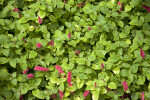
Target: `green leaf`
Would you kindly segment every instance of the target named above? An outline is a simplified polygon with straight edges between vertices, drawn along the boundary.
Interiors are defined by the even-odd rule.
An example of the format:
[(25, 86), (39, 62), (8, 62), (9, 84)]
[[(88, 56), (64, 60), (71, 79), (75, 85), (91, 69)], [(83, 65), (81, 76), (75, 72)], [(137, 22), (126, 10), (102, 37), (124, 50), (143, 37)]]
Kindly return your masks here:
[(9, 74), (6, 67), (1, 67), (0, 70), (0, 78), (1, 78), (5, 80), (9, 80), (10, 74), (10, 72)]
[(46, 96), (46, 95), (44, 91), (40, 91), (39, 89), (34, 89), (36, 90), (32, 90), (32, 94), (36, 97), (40, 99), (44, 99)]
[(4, 64), (8, 62), (9, 60), (9, 59), (5, 57), (1, 57), (0, 60), (0, 64)]
[(108, 88), (113, 89), (117, 89), (116, 84), (114, 82), (110, 82), (108, 85)]
[(80, 73), (79, 76), (80, 79), (87, 79), (87, 77), (84, 73)]
[(51, 83), (58, 83), (59, 79), (55, 77), (51, 77), (50, 80)]
[(42, 25), (41, 27), (40, 25), (40, 29), (43, 33), (47, 33), (47, 29), (46, 25)]
[(68, 44), (74, 46), (72, 47), (76, 47), (76, 42), (73, 40), (72, 40), (68, 42)]
[(130, 27), (127, 25), (126, 25), (123, 30), (123, 34), (124, 33), (128, 35), (130, 32)]
[(17, 85), (17, 79), (12, 79), (11, 82), (13, 85)]
[(46, 12), (44, 11), (39, 11), (38, 13), (38, 17), (39, 15), (42, 19), (43, 18), (46, 16)]
[(130, 4), (132, 8), (136, 6), (140, 3), (140, 0), (131, 0), (131, 3)]
[(131, 72), (133, 73), (137, 73), (138, 69), (139, 64), (138, 66), (138, 64), (133, 64), (131, 67)]
[(104, 50), (95, 50), (93, 51), (97, 54), (96, 55), (102, 58), (105, 58), (106, 51)]
[(32, 50), (29, 54), (29, 58), (35, 58), (37, 56), (37, 52)]
[(2, 52), (4, 55), (8, 57), (10, 50), (8, 49), (3, 49)]
[(113, 71), (115, 74), (119, 74), (120, 72), (120, 67), (115, 67), (113, 70)]
[(99, 91), (93, 91), (92, 93), (93, 95), (92, 96), (93, 100), (98, 100), (99, 98)]
[(78, 58), (76, 62), (80, 65), (84, 65), (86, 60), (85, 58), (79, 58), (79, 60)]
[(123, 28), (124, 26), (124, 25), (123, 21), (118, 21), (118, 25)]
[(19, 23), (26, 23), (28, 21), (26, 17), (21, 17), (18, 22)]
[(3, 4), (4, 0), (0, 0), (0, 4)]
[(16, 68), (16, 59), (11, 59), (10, 62), (9, 62), (12, 67)]
[(86, 14), (91, 14), (93, 11), (92, 6), (89, 2), (88, 5), (87, 3), (85, 7), (84, 5), (83, 12)]
[(126, 13), (127, 12), (131, 10), (132, 9), (130, 5), (126, 5), (125, 8)]
[(95, 64), (93, 64), (91, 68), (96, 70), (100, 69), (100, 66), (99, 66)]
[(61, 90), (63, 93), (64, 89), (64, 83), (60, 83), (59, 90)]

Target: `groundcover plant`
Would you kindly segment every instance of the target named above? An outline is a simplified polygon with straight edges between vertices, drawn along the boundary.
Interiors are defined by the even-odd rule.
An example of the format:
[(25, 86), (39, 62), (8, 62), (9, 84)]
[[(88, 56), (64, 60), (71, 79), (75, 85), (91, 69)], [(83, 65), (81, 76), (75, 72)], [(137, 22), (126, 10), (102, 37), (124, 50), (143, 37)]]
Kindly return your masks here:
[(56, 100), (123, 100), (150, 100), (150, 0), (0, 0), (0, 100)]

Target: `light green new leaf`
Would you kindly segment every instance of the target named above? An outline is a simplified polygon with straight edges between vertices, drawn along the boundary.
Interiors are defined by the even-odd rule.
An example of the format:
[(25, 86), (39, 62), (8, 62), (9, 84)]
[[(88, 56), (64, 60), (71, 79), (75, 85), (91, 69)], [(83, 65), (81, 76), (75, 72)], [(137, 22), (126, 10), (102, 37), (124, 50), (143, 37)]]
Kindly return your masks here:
[(32, 50), (29, 54), (29, 58), (35, 58), (37, 56), (37, 52)]
[(108, 88), (112, 89), (116, 89), (117, 88), (115, 83), (114, 82), (110, 82), (108, 85)]
[(125, 8), (126, 13), (127, 12), (131, 10), (132, 9), (130, 5), (126, 5)]
[(79, 60), (78, 58), (76, 62), (80, 65), (84, 65), (86, 60), (85, 58), (79, 58)]
[(39, 89), (34, 89), (36, 90), (32, 90), (32, 94), (36, 97), (40, 99), (44, 99), (46, 96), (46, 95), (44, 91), (40, 91)]

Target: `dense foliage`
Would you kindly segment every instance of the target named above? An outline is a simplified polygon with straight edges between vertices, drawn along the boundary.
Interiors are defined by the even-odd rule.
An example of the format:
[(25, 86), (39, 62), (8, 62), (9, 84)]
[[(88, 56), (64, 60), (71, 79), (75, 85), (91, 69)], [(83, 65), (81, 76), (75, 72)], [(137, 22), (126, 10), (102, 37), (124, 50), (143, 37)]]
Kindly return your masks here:
[(91, 100), (119, 100), (123, 99), (125, 100), (150, 99), (150, 23), (150, 0), (75, 0), (0, 0), (0, 100), (33, 100), (44, 99), (48, 100), (52, 99), (61, 100), (59, 99), (68, 100), (84, 100), (82, 99)]

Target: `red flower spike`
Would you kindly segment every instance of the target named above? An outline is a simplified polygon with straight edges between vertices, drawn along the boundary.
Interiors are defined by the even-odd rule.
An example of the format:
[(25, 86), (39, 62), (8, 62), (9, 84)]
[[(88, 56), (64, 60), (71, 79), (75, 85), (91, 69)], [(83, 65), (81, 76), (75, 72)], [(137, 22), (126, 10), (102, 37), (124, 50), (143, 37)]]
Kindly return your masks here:
[(79, 55), (80, 53), (80, 51), (76, 50), (74, 50), (75, 54)]
[(23, 95), (20, 95), (19, 100), (22, 100), (23, 99)]
[(48, 42), (48, 45), (51, 45), (53, 48), (54, 44), (52, 39), (51, 42)]
[(55, 64), (55, 68), (61, 73), (65, 73), (64, 72), (60, 66), (56, 65)]
[(62, 99), (64, 94), (61, 90), (59, 90), (60, 98)]
[(111, 91), (111, 89), (107, 87), (107, 90), (110, 91)]
[(95, 87), (97, 87), (97, 83), (95, 82), (94, 86), (95, 84)]
[(88, 27), (88, 30), (91, 30), (91, 27)]
[(37, 43), (36, 46), (37, 48), (41, 48), (42, 46), (42, 44), (41, 43)]
[(28, 74), (27, 78), (33, 78), (35, 76), (32, 74)]
[(101, 63), (101, 67), (103, 70), (104, 66), (103, 63)]
[(69, 92), (73, 95), (74, 95), (74, 92)]
[(85, 2), (82, 3), (77, 5), (79, 7), (83, 7), (81, 6), (85, 5)]
[(38, 16), (38, 23), (41, 24), (42, 24), (42, 20), (40, 16)]
[(141, 57), (144, 58), (145, 56), (145, 54), (143, 50), (141, 49), (140, 48)]
[(150, 14), (150, 7), (146, 6), (147, 5), (142, 5), (142, 7), (148, 11)]
[(125, 99), (127, 96), (126, 94), (122, 94), (124, 95), (120, 96), (121, 99)]
[(25, 74), (29, 71), (28, 67), (27, 69), (22, 71), (23, 74)]
[(40, 66), (36, 66), (35, 65), (34, 70), (41, 71), (50, 71), (48, 70), (50, 69), (46, 68)]
[(14, 46), (15, 44), (15, 39), (14, 41)]
[(69, 32), (68, 37), (70, 40), (71, 36), (71, 33)]
[(83, 93), (83, 97), (86, 97), (88, 95), (90, 91), (88, 90), (87, 90)]
[(18, 8), (14, 8), (13, 11), (15, 11), (19, 13), (19, 12)]
[(122, 84), (124, 88), (124, 91), (127, 91), (128, 90), (128, 86), (126, 81), (123, 81)]
[(20, 19), (21, 18), (21, 14), (19, 14)]
[(144, 94), (145, 93), (141, 92), (141, 100), (144, 100)]
[(56, 99), (57, 98), (56, 94), (53, 94), (49, 96), (53, 99)]
[(68, 74), (67, 83), (68, 81), (69, 87), (74, 85), (71, 84), (71, 71), (69, 71)]
[(118, 6), (119, 4), (121, 6), (120, 11), (122, 11), (122, 3), (118, 2)]

